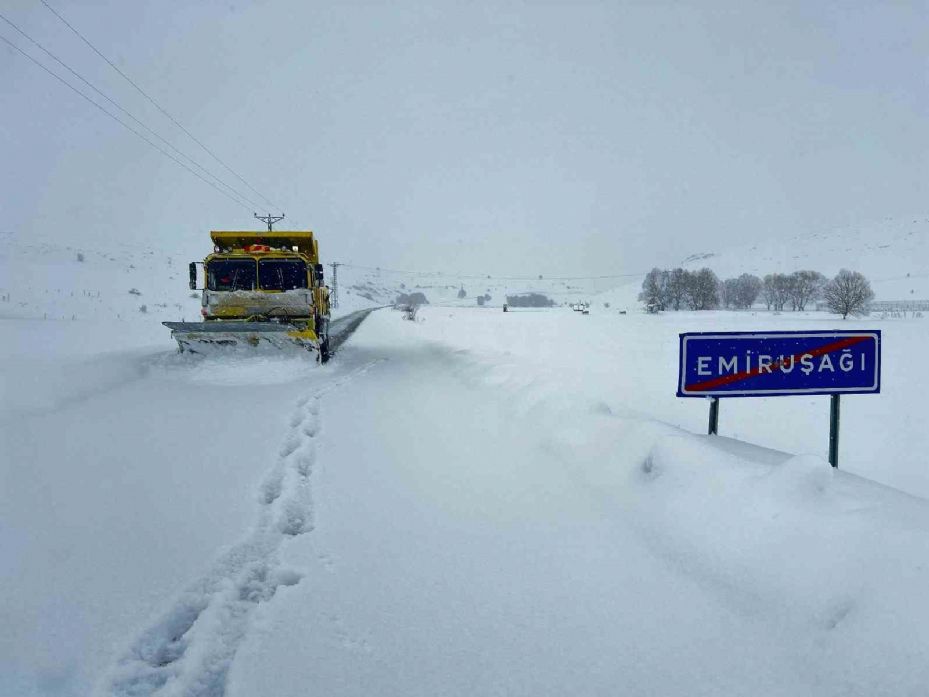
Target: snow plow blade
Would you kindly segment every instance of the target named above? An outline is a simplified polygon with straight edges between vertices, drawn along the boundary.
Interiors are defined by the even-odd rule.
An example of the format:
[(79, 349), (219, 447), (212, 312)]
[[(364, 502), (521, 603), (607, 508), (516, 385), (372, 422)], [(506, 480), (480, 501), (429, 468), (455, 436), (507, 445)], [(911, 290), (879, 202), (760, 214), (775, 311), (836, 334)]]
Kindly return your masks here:
[(291, 350), (297, 348), (313, 351), (320, 351), (318, 336), (310, 329), (288, 323), (223, 321), (221, 322), (163, 322), (172, 332), (172, 336), (177, 342), (181, 352), (202, 353), (232, 348)]

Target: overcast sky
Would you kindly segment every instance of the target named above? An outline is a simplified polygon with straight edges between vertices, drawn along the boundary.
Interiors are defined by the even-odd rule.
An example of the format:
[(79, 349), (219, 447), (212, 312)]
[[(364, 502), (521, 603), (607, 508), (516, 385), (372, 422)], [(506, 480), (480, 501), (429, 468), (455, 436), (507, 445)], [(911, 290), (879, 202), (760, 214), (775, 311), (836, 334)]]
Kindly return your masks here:
[[(316, 229), (325, 259), (400, 268), (503, 274), (583, 275), (631, 272), (766, 236), (780, 236), (926, 212), (929, 205), (929, 3), (824, 2), (383, 3), (127, 1), (47, 1), (179, 120), (287, 215), (288, 225)], [(0, 43), (0, 228), (57, 240), (86, 239), (89, 246), (157, 238), (160, 246), (196, 257), (207, 251), (207, 229), (250, 228), (252, 207), (233, 203), (152, 149), (8, 47)], [(192, 143), (63, 25), (39, 0), (1, 0), (0, 12), (186, 153), (255, 200), (259, 198)], [(0, 33), (50, 66), (56, 66), (1, 20)]]

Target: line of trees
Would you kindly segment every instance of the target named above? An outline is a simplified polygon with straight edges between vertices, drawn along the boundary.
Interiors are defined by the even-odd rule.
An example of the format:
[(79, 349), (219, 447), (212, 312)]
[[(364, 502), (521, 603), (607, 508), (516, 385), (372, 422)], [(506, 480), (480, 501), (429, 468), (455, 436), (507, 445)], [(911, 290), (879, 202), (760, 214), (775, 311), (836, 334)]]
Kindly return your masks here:
[(705, 268), (695, 271), (676, 268), (671, 270), (654, 268), (646, 276), (638, 299), (651, 308), (657, 310), (674, 309), (707, 310), (719, 307), (719, 279), (711, 269)]
[(858, 272), (842, 269), (832, 281), (819, 272), (811, 270), (802, 270), (788, 274), (778, 273), (768, 274), (762, 278), (748, 273), (721, 281), (709, 267), (694, 271), (681, 268), (661, 269), (655, 267), (645, 276), (639, 298), (650, 310), (707, 310), (720, 308), (735, 309), (750, 309), (760, 298), (769, 310), (782, 311), (789, 307), (794, 311), (804, 311), (810, 304), (821, 300), (829, 310), (843, 316), (865, 314), (874, 295), (866, 278)]
[(712, 269), (704, 268), (696, 271), (686, 270), (682, 268), (668, 269), (653, 268), (644, 279), (639, 299), (651, 310), (708, 310), (718, 308), (721, 304), (721, 297), (725, 297), (726, 305), (740, 303), (738, 306), (750, 307), (759, 292), (753, 289), (753, 285), (744, 280), (749, 274), (743, 275), (742, 279), (730, 279), (722, 284)]
[(789, 274), (777, 273), (765, 275), (761, 285), (761, 296), (767, 308), (782, 312), (789, 303), (791, 311), (804, 311), (809, 303), (820, 299), (828, 282), (827, 278), (819, 272), (810, 270), (804, 270)]

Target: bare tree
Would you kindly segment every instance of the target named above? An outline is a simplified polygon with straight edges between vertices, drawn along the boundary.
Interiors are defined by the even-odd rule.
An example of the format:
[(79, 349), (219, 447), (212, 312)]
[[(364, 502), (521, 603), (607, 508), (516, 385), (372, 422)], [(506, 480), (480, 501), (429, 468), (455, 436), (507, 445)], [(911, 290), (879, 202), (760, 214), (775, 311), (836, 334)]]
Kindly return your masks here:
[(821, 294), (827, 280), (820, 272), (810, 270), (796, 271), (789, 278), (789, 285), (790, 299), (794, 310), (804, 311), (808, 303), (817, 299)]
[(648, 273), (643, 281), (642, 290), (637, 298), (647, 305), (659, 309), (665, 309), (667, 281), (668, 272), (655, 267)]
[(678, 267), (670, 271), (668, 276), (667, 293), (667, 305), (675, 310), (680, 310), (684, 301), (686, 282), (686, 273), (683, 268)]
[(790, 279), (786, 274), (778, 273), (766, 275), (763, 280), (762, 295), (768, 308), (777, 311), (782, 311), (790, 298)]
[(708, 267), (695, 272), (685, 271), (685, 298), (691, 310), (706, 310), (713, 309), (719, 306), (719, 280), (715, 273)]
[(736, 290), (737, 296), (737, 307), (744, 309), (748, 309), (752, 307), (756, 301), (762, 289), (762, 281), (758, 277), (751, 274), (744, 273), (738, 277)]
[(771, 310), (774, 305), (776, 292), (775, 294), (773, 279), (773, 275), (769, 274), (764, 277), (762, 284), (761, 295), (765, 303), (768, 310)]
[(684, 270), (680, 280), (682, 285), (683, 302), (687, 308), (693, 310), (697, 309), (696, 292), (695, 272), (688, 270)]
[(842, 269), (833, 279), (826, 284), (823, 290), (823, 299), (828, 309), (837, 314), (841, 314), (844, 320), (850, 315), (856, 316), (868, 313), (870, 301), (874, 299), (874, 294), (866, 277), (859, 272)]
[(730, 278), (721, 282), (719, 289), (720, 302), (723, 307), (728, 308), (739, 308), (739, 279), (735, 278)]
[(774, 273), (774, 282), (776, 294), (776, 310), (783, 311), (787, 303), (790, 299), (791, 289), (791, 282), (790, 277), (786, 274)]
[(662, 270), (660, 279), (661, 301), (663, 309), (668, 309), (674, 305), (674, 296), (672, 286), (672, 272), (668, 270)]
[(727, 279), (720, 284), (720, 301), (725, 308), (748, 309), (752, 307), (762, 290), (762, 280), (753, 275), (744, 273), (737, 278)]
[(797, 300), (797, 289), (798, 279), (795, 271), (794, 273), (787, 275), (786, 287), (787, 297), (791, 305), (791, 311), (798, 311)]

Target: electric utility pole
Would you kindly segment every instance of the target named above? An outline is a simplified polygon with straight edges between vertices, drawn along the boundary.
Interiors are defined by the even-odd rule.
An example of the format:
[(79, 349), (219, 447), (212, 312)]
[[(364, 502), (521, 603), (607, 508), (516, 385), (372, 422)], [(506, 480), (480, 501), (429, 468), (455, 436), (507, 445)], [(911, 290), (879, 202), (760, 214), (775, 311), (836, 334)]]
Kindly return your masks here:
[(273, 232), (273, 224), (285, 218), (284, 213), (279, 216), (273, 216), (269, 214), (265, 216), (260, 216), (256, 213), (253, 214), (255, 218), (264, 222), (267, 224), (268, 230), (269, 232)]
[(334, 262), (330, 264), (332, 268), (331, 291), (330, 295), (331, 297), (331, 301), (330, 303), (332, 308), (338, 308), (338, 283), (337, 270), (339, 266), (344, 265), (338, 262)]

